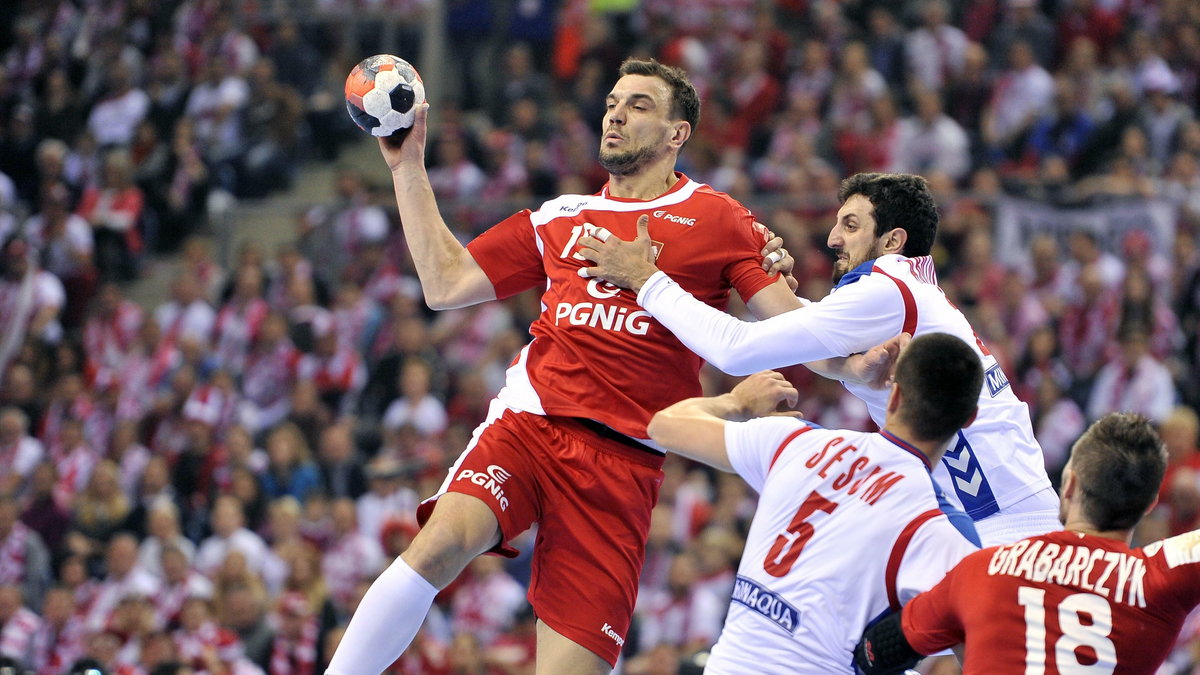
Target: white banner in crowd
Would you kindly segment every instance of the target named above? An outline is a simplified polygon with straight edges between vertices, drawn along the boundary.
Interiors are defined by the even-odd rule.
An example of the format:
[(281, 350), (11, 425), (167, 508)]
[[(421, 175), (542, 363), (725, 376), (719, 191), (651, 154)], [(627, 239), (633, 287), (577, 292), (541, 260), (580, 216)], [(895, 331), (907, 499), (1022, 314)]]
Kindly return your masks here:
[(1046, 234), (1053, 236), (1059, 242), (1064, 258), (1067, 254), (1067, 240), (1070, 234), (1077, 231), (1089, 231), (1095, 233), (1103, 249), (1120, 256), (1122, 243), (1127, 233), (1134, 230), (1141, 230), (1149, 236), (1154, 250), (1165, 253), (1173, 248), (1178, 214), (1178, 204), (1165, 199), (1124, 199), (1089, 207), (1061, 207), (1024, 199), (1004, 197), (997, 201), (994, 226), (994, 250), (997, 260), (1006, 265), (1019, 265), (1026, 262), (1030, 242), (1036, 236)]

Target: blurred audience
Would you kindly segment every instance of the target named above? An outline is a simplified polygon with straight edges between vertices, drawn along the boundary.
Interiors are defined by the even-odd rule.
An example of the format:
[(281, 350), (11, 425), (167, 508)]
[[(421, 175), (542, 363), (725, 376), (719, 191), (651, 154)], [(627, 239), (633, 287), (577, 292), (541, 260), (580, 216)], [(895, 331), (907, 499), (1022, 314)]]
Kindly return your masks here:
[[(415, 0), (286, 3), (211, 0), (23, 2), (0, 14), (0, 654), (47, 675), (87, 666), (118, 673), (218, 672), (299, 675), (320, 672), (368, 583), (416, 535), (415, 504), (433, 492), (485, 413), (540, 306), (536, 294), (436, 314), (426, 309), (387, 184), (376, 167), (336, 163), (330, 200), (286, 192), (314, 161), (333, 164), (350, 138), (365, 142), (342, 110), (342, 77), (363, 55), (389, 49), (416, 63), (428, 4)], [(1138, 534), (1139, 543), (1200, 527), (1200, 466), (1196, 412), (1200, 403), (1200, 6), (1195, 3), (911, 0), (905, 3), (731, 2), (622, 3), (620, 12), (580, 0), (512, 4), (467, 0), (446, 6), (453, 57), (442, 82), (425, 80), (435, 101), (428, 152), (431, 178), (448, 224), (465, 241), (513, 211), (559, 193), (594, 193), (607, 178), (594, 162), (597, 123), (618, 62), (632, 53), (687, 67), (703, 98), (703, 119), (680, 159), (683, 172), (735, 196), (788, 241), (803, 295), (818, 299), (829, 291), (826, 240), (840, 178), (860, 170), (925, 174), (938, 197), (942, 219), (934, 257), (949, 299), (967, 313), (1031, 412), (1053, 478), (1088, 420), (1115, 409), (1142, 411), (1160, 423), (1172, 460), (1159, 505)], [(684, 672), (717, 635), (755, 495), (740, 482), (672, 458), (656, 515), (624, 672)], [(440, 599), (413, 648), (390, 672), (531, 673), (535, 623), (523, 595), (532, 573), (528, 559), (480, 558)], [(252, 237), (231, 261), (225, 252), (234, 204), (283, 193), (296, 205), (298, 230), (269, 257)], [(801, 410), (825, 426), (871, 428), (866, 409), (835, 382), (789, 372), (802, 392)], [(168, 298), (156, 308), (130, 301), (126, 285), (178, 251)], [(1057, 209), (1054, 225), (1011, 237), (1019, 198)], [(1200, 629), (1185, 630), (1170, 664), (1187, 673), (1200, 650)], [(736, 381), (706, 368), (706, 390), (716, 394)]]

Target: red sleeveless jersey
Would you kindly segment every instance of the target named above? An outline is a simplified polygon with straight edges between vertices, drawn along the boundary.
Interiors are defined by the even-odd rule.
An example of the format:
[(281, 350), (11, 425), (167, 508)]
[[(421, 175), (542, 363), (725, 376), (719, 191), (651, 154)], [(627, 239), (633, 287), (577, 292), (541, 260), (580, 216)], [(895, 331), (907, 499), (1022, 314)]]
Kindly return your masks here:
[(633, 240), (639, 215), (647, 214), (658, 266), (700, 300), (724, 310), (732, 287), (746, 300), (775, 280), (761, 269), (764, 236), (754, 228), (751, 212), (730, 197), (677, 173), (677, 183), (664, 195), (649, 201), (610, 197), (606, 188), (596, 195), (566, 195), (545, 203), (536, 211), (523, 210), (494, 226), (467, 245), (469, 251), (493, 283), (498, 297), (504, 298), (534, 287), (543, 287), (542, 312), (529, 329), (534, 338), (515, 359), (499, 398), (513, 407), (536, 414), (593, 418), (627, 435), (642, 439), (651, 414), (681, 399), (702, 394), (698, 378), (701, 360), (636, 304), (636, 294), (601, 281), (579, 277), (579, 270), (591, 264), (579, 254), (579, 239), (600, 227), (625, 240)]

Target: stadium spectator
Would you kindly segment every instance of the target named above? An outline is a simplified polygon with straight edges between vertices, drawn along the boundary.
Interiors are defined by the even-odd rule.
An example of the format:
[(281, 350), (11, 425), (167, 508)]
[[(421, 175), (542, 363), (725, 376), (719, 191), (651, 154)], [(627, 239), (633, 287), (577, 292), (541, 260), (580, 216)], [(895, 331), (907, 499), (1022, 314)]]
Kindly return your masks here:
[(1069, 288), (1077, 288), (1080, 297), (1065, 308), (1059, 324), (1059, 340), (1062, 350), (1063, 360), (1075, 378), (1090, 384), (1090, 380), (1105, 363), (1107, 349), (1116, 331), (1119, 318), (1117, 300), (1106, 288), (1098, 265), (1093, 263), (1081, 269), (1078, 278), (1078, 285)]
[(62, 313), (64, 322), (70, 326), (76, 326), (82, 321), (87, 304), (94, 293), (97, 273), (93, 229), (86, 219), (70, 211), (71, 196), (67, 187), (60, 183), (50, 183), (42, 191), (40, 211), (25, 221), (23, 228), (36, 257), (43, 269), (59, 278), (63, 284), (67, 302)]
[(1053, 98), (1053, 80), (1046, 70), (1035, 61), (1031, 45), (1024, 41), (1015, 41), (1007, 52), (1008, 68), (998, 78), (990, 102), (982, 117), (984, 139), (997, 158), (1014, 158), (1037, 117), (1047, 110)]
[(171, 298), (155, 309), (154, 316), (162, 333), (162, 341), (167, 344), (174, 344), (186, 338), (197, 341), (202, 345), (207, 345), (212, 336), (216, 314), (203, 295), (203, 290), (200, 280), (191, 272), (183, 271), (171, 283)]
[(158, 593), (162, 584), (156, 577), (138, 565), (137, 538), (129, 533), (119, 533), (110, 540), (104, 550), (105, 576), (95, 587), (94, 594), (85, 611), (85, 623), (89, 631), (100, 631), (105, 629), (119, 603), (126, 595), (135, 594), (152, 597)]
[(45, 620), (35, 612), (24, 605), (20, 588), (10, 585), (0, 586), (0, 652), (0, 654), (16, 659), (21, 664), (31, 663), (34, 653), (35, 637), (42, 627)]
[(73, 500), (72, 531), (94, 542), (108, 542), (117, 531), (126, 527), (133, 506), (120, 486), (118, 465), (108, 459), (98, 462), (89, 477), (85, 489)]
[(909, 71), (917, 84), (927, 90), (940, 90), (959, 75), (964, 65), (968, 41), (961, 29), (949, 23), (949, 5), (943, 0), (925, 0), (920, 9), (922, 24), (908, 33), (906, 40), (906, 52)]
[(0, 412), (0, 493), (9, 494), (23, 494), (35, 468), (41, 462), (44, 456), (43, 444), (36, 438), (29, 434), (30, 419), (23, 411), (15, 407), (5, 407)]
[(406, 425), (411, 425), (423, 436), (438, 436), (446, 429), (448, 421), (446, 409), (443, 403), (431, 394), (431, 373), (428, 365), (420, 359), (410, 358), (404, 365), (400, 372), (397, 388), (401, 396), (388, 406), (381, 420), (385, 431), (395, 431)]
[(311, 458), (311, 451), (305, 438), (297, 427), (286, 423), (271, 430), (266, 437), (265, 448), (268, 458), (268, 463), (262, 477), (264, 492), (270, 501), (286, 495), (302, 500), (319, 487), (319, 475)]
[(488, 645), (513, 626), (521, 609), (525, 604), (523, 600), (524, 591), (522, 585), (503, 569), (503, 563), (499, 558), (488, 556), (479, 556), (468, 567), (466, 578), (454, 594), (450, 609), (451, 628), (457, 633), (475, 635), (482, 645)]
[(1200, 437), (1200, 424), (1194, 410), (1180, 405), (1162, 422), (1160, 434), (1168, 451), (1168, 463), (1159, 492), (1158, 503), (1145, 520), (1139, 525), (1138, 536), (1140, 540), (1147, 541), (1179, 535), (1200, 527), (1200, 455), (1197, 450), (1197, 442)]
[(244, 506), (237, 498), (227, 495), (218, 496), (213, 506), (211, 519), (213, 534), (201, 543), (195, 559), (195, 565), (198, 570), (210, 576), (219, 568), (230, 553), (236, 551), (242, 554), (253, 571), (259, 570), (265, 562), (266, 545), (260, 536), (245, 528)]
[(1118, 335), (1119, 352), (1116, 359), (1105, 364), (1098, 372), (1092, 387), (1087, 407), (1088, 418), (1097, 420), (1109, 411), (1119, 410), (1139, 413), (1158, 423), (1163, 421), (1176, 404), (1177, 395), (1169, 370), (1150, 353), (1147, 327), (1136, 322), (1122, 325)]
[(47, 592), (41, 610), (43, 622), (33, 638), (33, 651), (29, 664), (39, 674), (60, 673), (82, 655), (82, 643), (85, 629), (73, 601), (72, 595), (68, 589), (61, 587), (54, 587)]
[(18, 519), (19, 509), (15, 496), (8, 492), (1, 492), (0, 497), (0, 585), (13, 586), (21, 596), (17, 603), (27, 602), (32, 606), (40, 606), (43, 596), (51, 582), (50, 554), (40, 535)]
[(334, 606), (345, 615), (359, 581), (373, 578), (385, 565), (379, 538), (371, 538), (363, 535), (358, 528), (355, 502), (350, 498), (335, 499), (331, 505), (331, 540), (324, 552), (321, 566)]
[(936, 91), (924, 90), (916, 94), (915, 115), (902, 119), (898, 126), (895, 149), (888, 170), (896, 172), (923, 173), (944, 172), (957, 181), (965, 176), (970, 167), (969, 142), (965, 131), (952, 119), (943, 113), (940, 96)]
[(696, 554), (687, 550), (672, 557), (668, 570), (665, 588), (653, 590), (644, 597), (639, 597), (638, 609), (640, 650), (648, 651), (666, 644), (682, 654), (710, 645), (716, 640), (727, 608), (728, 599), (707, 589), (695, 588), (700, 579)]
[(62, 329), (59, 318), (65, 303), (65, 293), (60, 279), (40, 268), (33, 259), (33, 251), (26, 240), (15, 237), (5, 241), (0, 251), (0, 322), (4, 326), (0, 331), (0, 370), (5, 369), (23, 347), (27, 339), (53, 344), (60, 340)]
[(156, 499), (146, 510), (145, 538), (140, 543), (138, 555), (138, 564), (144, 569), (160, 578), (164, 577), (162, 561), (164, 551), (169, 548), (175, 548), (183, 555), (186, 564), (190, 565), (196, 553), (196, 546), (182, 534), (179, 510), (176, 504), (170, 500)]
[(88, 119), (88, 128), (102, 148), (129, 145), (133, 139), (136, 128), (149, 112), (151, 98), (134, 82), (134, 73), (129, 65), (118, 61), (107, 71), (104, 86), (105, 92), (97, 103), (93, 106)]
[(114, 149), (105, 154), (98, 184), (85, 188), (76, 212), (92, 226), (96, 252), (96, 262), (102, 278), (128, 280), (136, 276), (136, 266), (143, 249), (143, 212), (145, 200), (143, 193), (132, 181), (132, 167), (128, 151), (121, 149)]
[(1039, 8), (1037, 0), (1006, 0), (1002, 19), (992, 32), (990, 41), (992, 50), (997, 53), (1007, 53), (1013, 44), (1020, 41), (1029, 45), (1033, 50), (1037, 63), (1044, 68), (1052, 68), (1057, 53), (1056, 32), (1051, 21)]

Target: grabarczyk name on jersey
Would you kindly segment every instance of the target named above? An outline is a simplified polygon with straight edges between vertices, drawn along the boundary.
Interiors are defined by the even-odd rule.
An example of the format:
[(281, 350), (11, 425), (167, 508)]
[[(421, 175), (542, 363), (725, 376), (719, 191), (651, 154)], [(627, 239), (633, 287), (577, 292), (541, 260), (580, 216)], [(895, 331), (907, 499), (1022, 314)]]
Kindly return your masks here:
[(738, 575), (735, 581), (735, 585), (732, 596), (732, 600), (762, 615), (791, 634), (799, 622), (799, 612), (779, 595), (748, 578)]
[(1077, 588), (1097, 594), (1116, 602), (1123, 602), (1131, 606), (1146, 608), (1144, 580), (1147, 571), (1143, 559), (1120, 552), (1085, 546), (1061, 545), (1040, 540), (1023, 540), (1001, 547), (994, 552), (988, 567), (989, 576), (1002, 574), (1022, 578), (1032, 582), (1054, 584)]

